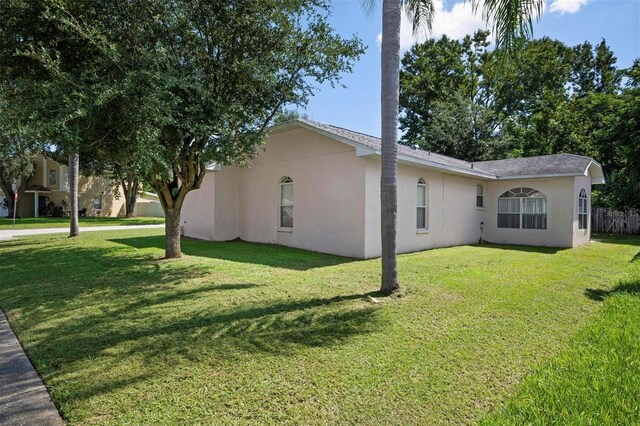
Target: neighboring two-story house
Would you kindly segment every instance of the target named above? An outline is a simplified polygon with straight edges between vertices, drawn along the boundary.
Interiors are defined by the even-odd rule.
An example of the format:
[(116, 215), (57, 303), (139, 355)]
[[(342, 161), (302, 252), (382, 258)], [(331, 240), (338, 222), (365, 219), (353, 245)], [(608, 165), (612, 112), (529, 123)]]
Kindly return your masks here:
[[(39, 217), (46, 204), (52, 202), (57, 206), (63, 207), (64, 211), (68, 211), (69, 189), (68, 167), (44, 156), (39, 154), (36, 164), (36, 170), (23, 197), (20, 201), (17, 213), (20, 217)], [(117, 197), (114, 192), (112, 183), (107, 179), (102, 177), (86, 176), (81, 175), (79, 179), (79, 210), (86, 212), (86, 216), (96, 216), (115, 217), (124, 212), (124, 197)], [(0, 190), (0, 217), (7, 216), (8, 212), (4, 207), (4, 194)]]

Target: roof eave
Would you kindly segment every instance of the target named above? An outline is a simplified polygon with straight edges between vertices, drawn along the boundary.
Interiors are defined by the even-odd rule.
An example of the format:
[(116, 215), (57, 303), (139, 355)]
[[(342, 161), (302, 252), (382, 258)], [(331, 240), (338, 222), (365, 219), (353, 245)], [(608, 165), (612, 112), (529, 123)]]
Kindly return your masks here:
[[(424, 168), (440, 170), (452, 174), (489, 180), (496, 180), (495, 176), (487, 173), (471, 169), (467, 170), (447, 166), (440, 163), (430, 161), (407, 156), (400, 154), (397, 157), (399, 162), (410, 165)], [(378, 158), (382, 156), (380, 151), (368, 148), (366, 149), (362, 149), (360, 153), (356, 152), (357, 156), (365, 156)]]
[(592, 185), (603, 184), (605, 183), (605, 178), (603, 170), (601, 165), (596, 161), (592, 159), (585, 169), (584, 174), (586, 176), (590, 176)]
[[(583, 174), (577, 173), (556, 173), (529, 175), (499, 176), (491, 173), (472, 169), (467, 170), (460, 168), (448, 166), (444, 164), (398, 154), (398, 161), (415, 166), (445, 171), (451, 174), (488, 180), (533, 179), (566, 177), (583, 175), (592, 177), (592, 184), (602, 184), (605, 182), (601, 167), (599, 163), (592, 159)], [(315, 132), (329, 138), (343, 143), (356, 149), (356, 156), (361, 157), (381, 157), (381, 152), (371, 147), (341, 136), (318, 127), (299, 119), (294, 119), (269, 128), (269, 134), (273, 134), (282, 132), (296, 128), (304, 128)]]
[[(292, 120), (270, 128), (270, 133), (279, 133), (293, 128), (300, 127), (316, 132), (322, 135), (346, 144), (356, 149), (356, 156), (361, 157), (377, 157), (381, 156), (381, 152), (377, 150), (349, 139), (324, 130), (300, 120)], [(476, 171), (471, 169), (467, 171), (462, 169), (447, 166), (440, 163), (428, 161), (402, 155), (398, 155), (398, 160), (414, 165), (441, 170), (445, 170), (449, 173), (464, 176), (468, 176), (490, 180), (495, 179), (495, 176), (489, 173)]]
[(501, 175), (497, 176), (497, 180), (513, 180), (532, 179), (551, 178), (566, 177), (570, 177), (581, 176), (581, 173), (550, 173), (546, 174), (541, 174), (519, 175), (505, 176)]
[(362, 149), (362, 154), (358, 156), (370, 155), (370, 153), (375, 151), (371, 148), (347, 138), (332, 133), (298, 119), (295, 119), (275, 126), (269, 129), (269, 134), (280, 133), (295, 128), (304, 128), (310, 130), (358, 149)]

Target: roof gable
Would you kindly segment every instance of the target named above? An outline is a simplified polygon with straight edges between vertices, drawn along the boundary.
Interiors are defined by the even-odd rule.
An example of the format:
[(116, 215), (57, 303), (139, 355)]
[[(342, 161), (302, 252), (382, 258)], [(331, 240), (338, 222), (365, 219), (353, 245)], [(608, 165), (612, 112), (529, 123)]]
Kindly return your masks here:
[[(477, 162), (473, 163), (439, 154), (399, 144), (398, 149), (398, 161), (407, 163), (420, 167), (435, 168), (454, 174), (475, 176), (479, 178), (493, 180), (530, 178), (591, 175), (593, 184), (604, 183), (604, 176), (600, 164), (591, 158), (572, 154), (561, 154)], [(271, 128), (270, 133), (277, 133), (300, 127), (306, 128), (356, 148), (356, 156), (380, 156), (381, 146), (380, 138), (342, 128), (302, 118), (298, 118), (278, 125)]]

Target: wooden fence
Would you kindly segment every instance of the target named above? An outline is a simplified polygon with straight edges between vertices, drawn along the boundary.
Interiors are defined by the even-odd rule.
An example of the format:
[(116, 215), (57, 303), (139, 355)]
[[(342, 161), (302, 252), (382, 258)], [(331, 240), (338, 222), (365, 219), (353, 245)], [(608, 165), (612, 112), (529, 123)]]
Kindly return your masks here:
[(633, 209), (622, 211), (618, 211), (607, 208), (594, 208), (592, 211), (592, 232), (596, 232), (622, 234), (640, 234), (640, 211)]

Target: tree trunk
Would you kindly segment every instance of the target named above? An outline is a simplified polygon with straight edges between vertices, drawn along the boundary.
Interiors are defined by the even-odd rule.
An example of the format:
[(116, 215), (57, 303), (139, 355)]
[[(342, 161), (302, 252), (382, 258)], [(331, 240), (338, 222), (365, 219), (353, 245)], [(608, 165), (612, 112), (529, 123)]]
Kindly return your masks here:
[(399, 289), (397, 274), (397, 254), (396, 243), (397, 209), (397, 143), (399, 96), (400, 36), (401, 14), (401, 2), (397, 0), (383, 0), (383, 25), (381, 55), (381, 136), (381, 226), (382, 260), (381, 292), (389, 294)]
[(79, 234), (78, 207), (78, 196), (79, 174), (79, 153), (74, 153), (69, 155), (69, 194), (70, 204), (69, 202), (70, 210), (70, 237), (77, 237)]
[(131, 218), (135, 217), (135, 208), (137, 200), (137, 198), (135, 194), (133, 196), (129, 197), (129, 198), (126, 202), (125, 209), (127, 218)]
[[(9, 219), (13, 217), (14, 208), (17, 208), (17, 206), (14, 206), (14, 194), (15, 194), (13, 190), (12, 185), (6, 182), (0, 182), (0, 188), (2, 191), (7, 202), (8, 215)], [(19, 198), (18, 204), (20, 200)]]
[(190, 190), (199, 189), (206, 174), (206, 164), (198, 159), (198, 154), (191, 152), (186, 157), (176, 161), (172, 166), (172, 175), (169, 180), (154, 173), (149, 174), (146, 178), (157, 193), (165, 214), (165, 259), (177, 258), (181, 256), (181, 210), (185, 199)]
[[(19, 206), (24, 196), (24, 194), (29, 185), (32, 175), (28, 176), (23, 176), (20, 180), (20, 184), (14, 192), (12, 183), (10, 183), (5, 181), (0, 183), (0, 188), (5, 195), (6, 200), (7, 198), (8, 217), (13, 219), (14, 208), (16, 211), (16, 217), (19, 218)], [(18, 194), (18, 200), (14, 203), (15, 192), (19, 193)]]
[(139, 180), (128, 176), (127, 179), (123, 179), (121, 182), (125, 199), (125, 214), (127, 218), (135, 217), (135, 205), (136, 205), (139, 186)]
[(165, 211), (165, 257), (169, 259), (172, 258), (177, 258), (181, 256), (181, 229), (180, 224), (181, 208), (167, 208)]

